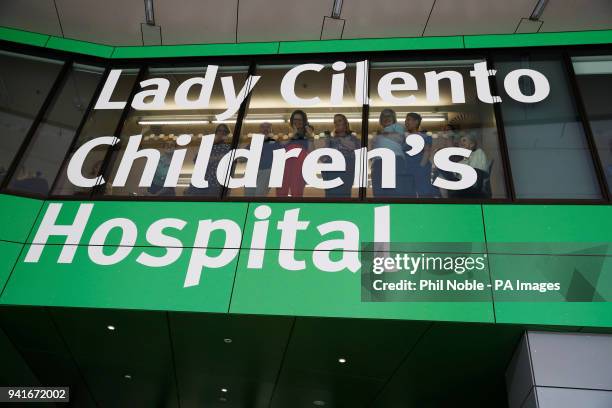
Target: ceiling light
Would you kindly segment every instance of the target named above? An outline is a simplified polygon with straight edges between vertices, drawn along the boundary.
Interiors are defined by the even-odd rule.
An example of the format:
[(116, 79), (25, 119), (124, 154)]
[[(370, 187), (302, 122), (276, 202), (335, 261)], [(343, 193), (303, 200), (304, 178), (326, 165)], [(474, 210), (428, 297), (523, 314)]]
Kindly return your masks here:
[(227, 345), (228, 344), (232, 343), (232, 339), (230, 338), (224, 338), (223, 342), (224, 341)]
[(314, 402), (312, 403), (316, 406), (323, 406), (325, 405), (325, 401), (319, 400), (312, 401)]
[(348, 361), (344, 358), (339, 358), (338, 361), (339, 363), (343, 364), (347, 362)]
[(540, 20), (540, 19), (547, 4), (548, 0), (538, 0), (537, 4), (536, 5), (529, 18), (531, 20), (536, 21)]
[(228, 392), (228, 389), (226, 388), (221, 388), (221, 392), (226, 393)]
[(331, 17), (335, 19), (339, 19), (340, 18), (343, 0), (334, 0), (333, 6), (332, 9)]
[(155, 21), (153, 4), (153, 0), (146, 0), (144, 1), (145, 5), (145, 12), (146, 24), (151, 26), (155, 26)]
[(115, 330), (115, 326), (111, 325), (108, 325), (107, 328), (108, 330), (113, 331)]
[(131, 380), (132, 378), (133, 377), (129, 374), (125, 374), (124, 377), (126, 379)]
[(137, 123), (140, 125), (193, 125), (208, 124), (211, 122), (207, 120), (142, 120)]
[(262, 123), (266, 122), (271, 123), (283, 123), (287, 122), (283, 119), (246, 119), (245, 118), (244, 123)]
[(226, 402), (227, 400), (228, 399), (224, 397), (220, 397), (219, 400), (221, 402)]

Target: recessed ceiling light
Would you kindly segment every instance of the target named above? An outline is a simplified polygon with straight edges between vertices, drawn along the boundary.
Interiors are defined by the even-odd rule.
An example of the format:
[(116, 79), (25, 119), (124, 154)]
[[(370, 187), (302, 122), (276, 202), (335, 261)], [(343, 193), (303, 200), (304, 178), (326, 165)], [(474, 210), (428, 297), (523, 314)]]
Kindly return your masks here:
[(339, 358), (338, 361), (339, 363), (343, 364), (347, 362), (348, 361), (344, 358)]
[(312, 401), (314, 402), (312, 403), (316, 406), (323, 406), (325, 405), (325, 401), (319, 400)]
[(224, 342), (228, 344), (232, 343), (233, 340), (230, 338), (224, 338)]
[(108, 325), (107, 328), (108, 330), (113, 331), (115, 330), (115, 326), (111, 325)]
[(126, 379), (131, 380), (132, 378), (133, 377), (129, 374), (125, 374), (124, 377)]
[(228, 392), (228, 389), (226, 388), (221, 388), (221, 392), (226, 393)]
[(228, 399), (224, 397), (220, 397), (219, 400), (221, 402), (226, 402), (227, 400)]

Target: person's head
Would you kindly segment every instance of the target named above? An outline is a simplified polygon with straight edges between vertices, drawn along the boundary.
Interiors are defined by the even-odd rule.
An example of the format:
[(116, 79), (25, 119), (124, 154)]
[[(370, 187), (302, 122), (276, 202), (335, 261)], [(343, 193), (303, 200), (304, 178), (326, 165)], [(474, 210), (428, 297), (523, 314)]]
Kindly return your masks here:
[(382, 127), (386, 127), (391, 125), (397, 122), (396, 113), (391, 109), (383, 109), (380, 114), (379, 118), (379, 122)]
[(351, 132), (348, 120), (345, 115), (341, 114), (336, 114), (333, 119), (334, 123), (334, 134), (339, 135), (350, 134)]
[(164, 141), (162, 145), (162, 149), (163, 153), (168, 154), (172, 153), (174, 149), (174, 144), (170, 141)]
[(266, 136), (270, 135), (272, 131), (272, 127), (271, 123), (267, 122), (262, 122), (259, 127), (260, 133)]
[(289, 123), (292, 128), (299, 133), (305, 133), (305, 127), (308, 122), (307, 116), (305, 112), (301, 110), (295, 110), (291, 114)]
[(472, 150), (472, 151), (477, 149), (477, 139), (475, 134), (471, 133), (468, 133), (460, 137), (459, 144), (459, 146), (466, 149)]
[(419, 131), (420, 126), (421, 124), (422, 118), (420, 114), (413, 112), (411, 112), (406, 115), (405, 122), (405, 126), (408, 132), (414, 133)]
[(220, 124), (216, 127), (215, 132), (215, 138), (214, 142), (216, 143), (225, 142), (231, 132), (230, 131), (229, 127), (225, 124)]

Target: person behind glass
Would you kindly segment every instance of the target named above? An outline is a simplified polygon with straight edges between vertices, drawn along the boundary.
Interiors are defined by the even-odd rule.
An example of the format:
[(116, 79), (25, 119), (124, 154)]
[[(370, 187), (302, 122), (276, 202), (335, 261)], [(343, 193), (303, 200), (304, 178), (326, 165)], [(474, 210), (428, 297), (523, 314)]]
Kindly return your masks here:
[(383, 109), (379, 117), (379, 123), (382, 128), (377, 134), (373, 141), (373, 148), (385, 148), (390, 150), (395, 154), (396, 184), (396, 188), (382, 188), (382, 159), (378, 157), (373, 158), (371, 162), (371, 173), (373, 193), (374, 197), (415, 197), (416, 193), (414, 176), (407, 172), (408, 167), (406, 161), (408, 147), (405, 142), (405, 127), (397, 122), (396, 113), (391, 109)]
[[(191, 184), (185, 193), (187, 195), (216, 196), (220, 194), (223, 185), (218, 181), (217, 174), (217, 169), (219, 162), (223, 156), (231, 150), (231, 141), (229, 136), (231, 132), (229, 128), (226, 124), (220, 124), (216, 127), (215, 132), (214, 143), (212, 147), (207, 169), (206, 168), (205, 179), (208, 183), (208, 188), (197, 188), (192, 185)], [(197, 159), (197, 154), (194, 158), (194, 163)]]
[[(354, 180), (355, 160), (355, 150), (359, 149), (361, 145), (360, 141), (353, 133), (350, 129), (349, 123), (345, 115), (337, 113), (334, 117), (334, 130), (333, 135), (330, 135), (326, 143), (326, 147), (336, 149), (343, 155), (345, 162), (345, 171), (326, 171), (322, 172), (322, 176), (323, 180), (332, 180), (338, 178), (342, 180), (343, 184), (337, 187), (325, 190), (325, 194), (327, 198), (350, 197)], [(330, 157), (325, 157), (325, 162), (331, 161)]]
[(261, 154), (257, 178), (256, 187), (252, 188), (245, 187), (245, 195), (253, 197), (264, 197), (268, 195), (270, 189), (269, 187), (269, 183), (273, 158), (273, 153), (275, 150), (284, 148), (272, 137), (272, 125), (268, 122), (260, 123), (259, 132), (264, 135), (264, 141)]
[(416, 195), (420, 198), (425, 197), (439, 197), (440, 194), (437, 188), (432, 185), (431, 181), (432, 165), (431, 161), (432, 155), (432, 148), (433, 140), (432, 136), (420, 132), (420, 126), (423, 118), (417, 113), (411, 112), (406, 115), (405, 121), (406, 131), (407, 134), (418, 134), (423, 137), (425, 144), (423, 150), (417, 154), (413, 156), (406, 155), (406, 160), (408, 167), (408, 173), (414, 175)]
[(449, 191), (449, 195), (452, 197), (467, 198), (488, 198), (484, 192), (483, 187), (483, 182), (485, 178), (488, 178), (489, 164), (486, 154), (478, 145), (477, 137), (472, 131), (462, 136), (459, 140), (459, 147), (466, 149), (471, 150), (470, 157), (462, 159), (459, 163), (468, 165), (476, 170), (477, 174), (477, 180), (475, 184), (466, 189)]
[(166, 140), (163, 144), (159, 162), (155, 172), (151, 186), (146, 190), (150, 195), (159, 196), (175, 196), (175, 191), (174, 187), (164, 187), (164, 181), (169, 170), (172, 156), (174, 151), (174, 147), (172, 143)]
[(285, 150), (289, 151), (300, 147), (301, 151), (297, 157), (291, 158), (286, 161), (283, 180), (282, 187), (276, 189), (276, 195), (279, 197), (293, 196), (291, 197), (302, 197), (304, 192), (305, 184), (302, 174), (302, 166), (305, 158), (312, 149), (313, 129), (308, 123), (307, 114), (301, 110), (296, 110), (291, 114), (289, 122), (292, 130), (291, 136), (284, 146)]

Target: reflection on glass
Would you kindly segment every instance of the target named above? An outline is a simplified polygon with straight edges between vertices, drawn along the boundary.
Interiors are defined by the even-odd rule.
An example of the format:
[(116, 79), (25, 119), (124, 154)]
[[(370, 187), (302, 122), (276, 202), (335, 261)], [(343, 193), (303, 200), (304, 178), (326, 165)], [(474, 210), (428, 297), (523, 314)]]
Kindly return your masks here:
[(612, 89), (612, 56), (598, 56), (576, 57), (572, 58), (579, 89), (582, 96), (600, 160), (602, 164), (609, 190), (612, 191), (612, 105), (610, 101), (610, 89)]
[[(527, 104), (515, 101), (507, 95), (500, 95), (503, 101), (501, 105), (512, 173), (517, 198), (552, 199), (600, 199), (601, 194), (583, 127), (577, 112), (561, 57), (557, 55), (548, 55), (540, 53), (536, 56), (511, 54), (500, 56), (496, 61), (498, 90), (504, 89), (503, 81), (508, 72), (517, 69), (533, 69), (543, 74), (550, 84), (550, 94), (541, 102)], [(534, 91), (533, 81), (528, 77), (521, 77), (519, 86), (523, 95), (532, 95)]]
[(0, 128), (2, 136), (2, 142), (0, 146), (0, 182), (2, 182), (34, 119), (61, 69), (63, 62), (0, 51)]
[[(296, 79), (293, 90), (298, 98), (305, 99), (319, 98), (317, 103), (305, 109), (287, 102), (280, 92), (282, 78), (297, 64), (257, 66), (257, 73), (261, 78), (252, 92), (248, 111), (242, 126), (239, 147), (250, 148), (253, 134), (264, 134), (264, 142), (258, 170), (256, 187), (234, 188), (227, 191), (231, 196), (264, 197), (304, 197), (357, 198), (359, 194), (359, 187), (353, 187), (356, 168), (358, 173), (362, 167), (355, 163), (355, 151), (361, 147), (360, 131), (363, 100), (357, 101), (355, 96), (356, 64), (324, 64), (320, 71), (304, 71)], [(309, 180), (315, 184), (324, 183), (332, 188), (319, 188), (304, 178), (303, 165), (308, 155), (321, 148), (329, 148), (338, 150), (345, 163), (345, 171), (327, 170), (316, 170), (316, 180)], [(283, 150), (288, 157), (285, 161), (282, 180), (277, 186), (268, 187), (272, 175), (272, 158), (276, 150)], [(340, 72), (344, 74), (342, 100), (332, 100), (331, 93), (332, 76)], [(239, 178), (244, 177), (247, 163), (237, 158), (231, 177)], [(330, 156), (322, 155), (315, 163), (323, 169), (333, 161)]]
[[(67, 176), (67, 167), (75, 151), (81, 147), (84, 143), (103, 136), (113, 136), (123, 111), (120, 109), (91, 109), (76, 142), (74, 151), (70, 154), (68, 160), (63, 166), (55, 188), (53, 192), (54, 195), (88, 195), (91, 191), (91, 187), (82, 187), (76, 186), (70, 182)], [(81, 170), (81, 174), (88, 179), (94, 179), (99, 176), (105, 156), (109, 147), (106, 145), (96, 147), (89, 152), (86, 157)], [(133, 87), (138, 73), (138, 69), (124, 69), (117, 83), (114, 93), (113, 101), (126, 101)]]
[[(105, 194), (109, 195), (219, 197), (222, 191), (220, 180), (225, 180), (228, 175), (218, 170), (219, 160), (231, 150), (233, 131), (237, 117), (237, 111), (227, 119), (218, 120), (216, 116), (226, 111), (228, 105), (219, 77), (232, 77), (236, 91), (240, 90), (247, 79), (247, 67), (224, 66), (218, 67), (206, 106), (187, 109), (177, 103), (176, 91), (185, 81), (195, 77), (206, 78), (207, 66), (181, 67), (150, 68), (145, 79), (162, 78), (169, 81), (169, 88), (165, 98), (163, 107), (149, 110), (138, 110), (131, 108), (120, 135), (120, 141), (112, 155), (109, 175), (106, 177)], [(184, 104), (198, 100), (206, 93), (203, 86), (197, 84), (190, 87), (186, 93)], [(142, 135), (138, 150), (144, 154), (128, 157), (124, 156), (128, 143), (136, 135)], [(179, 153), (184, 155), (178, 174), (170, 174), (170, 163), (174, 154), (177, 158)], [(117, 183), (116, 179), (121, 166), (127, 170), (127, 176), (124, 183)], [(152, 180), (148, 182), (142, 178), (145, 169), (153, 166), (154, 170)], [(192, 183), (194, 177), (199, 176), (207, 183), (206, 187), (200, 182)], [(149, 96), (144, 101), (150, 101)], [(211, 141), (209, 147), (207, 140)]]
[(103, 68), (98, 67), (75, 64), (58, 94), (54, 98), (52, 103), (38, 127), (9, 185), (9, 189), (26, 192), (42, 194), (47, 194), (55, 178), (73, 139), (76, 131), (89, 104), (103, 72)]
[[(469, 73), (480, 60), (441, 60), (437, 61), (415, 61), (371, 62), (370, 81), (370, 107), (368, 149), (386, 148), (393, 152), (393, 158), (373, 157), (367, 162), (368, 178), (367, 196), (377, 198), (395, 197), (401, 198), (481, 199), (506, 198), (504, 175), (500, 155), (493, 105), (484, 103), (478, 99), (475, 83)], [(461, 179), (459, 174), (437, 168), (434, 163), (434, 156), (439, 150), (450, 147), (463, 147), (472, 151), (469, 158), (451, 156), (450, 160), (467, 164), (476, 169), (477, 181), (469, 189), (452, 190), (435, 187), (432, 182), (438, 178), (455, 182)], [(416, 81), (415, 90), (393, 89), (393, 100), (387, 96), (383, 99), (379, 82), (384, 82), (387, 75), (396, 75), (399, 79), (403, 73), (409, 73)], [(461, 74), (453, 81), (447, 77), (437, 81), (438, 99), (433, 101), (429, 94), (432, 84), (425, 83), (425, 73), (451, 71)], [(384, 161), (395, 158), (395, 188), (385, 187)], [(465, 103), (454, 102), (455, 93), (459, 90), (464, 92)], [(407, 144), (406, 137), (410, 134), (414, 135)]]

